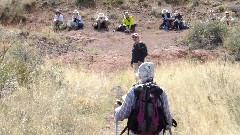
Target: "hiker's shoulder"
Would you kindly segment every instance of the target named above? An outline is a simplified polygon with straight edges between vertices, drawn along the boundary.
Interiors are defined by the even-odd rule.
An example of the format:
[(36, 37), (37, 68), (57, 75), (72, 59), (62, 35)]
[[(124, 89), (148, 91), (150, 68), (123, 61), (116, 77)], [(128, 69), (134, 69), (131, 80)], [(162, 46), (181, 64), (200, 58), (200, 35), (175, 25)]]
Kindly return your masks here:
[(145, 42), (141, 40), (140, 39), (139, 44), (145, 44)]

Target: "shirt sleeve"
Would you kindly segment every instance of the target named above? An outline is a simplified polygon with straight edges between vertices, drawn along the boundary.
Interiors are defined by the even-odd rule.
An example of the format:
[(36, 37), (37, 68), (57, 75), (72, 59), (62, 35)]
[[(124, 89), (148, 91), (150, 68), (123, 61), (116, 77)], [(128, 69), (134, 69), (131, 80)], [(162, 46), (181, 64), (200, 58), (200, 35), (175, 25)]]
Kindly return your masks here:
[(134, 88), (132, 87), (127, 94), (126, 99), (125, 97), (125, 102), (119, 107), (115, 109), (115, 119), (118, 121), (128, 118), (132, 109), (133, 104), (134, 100)]
[(55, 15), (53, 20), (54, 22), (58, 20), (58, 19), (57, 15)]
[(96, 18), (96, 22), (97, 21), (100, 19), (99, 16)]
[(168, 103), (167, 95), (165, 91), (163, 91), (162, 96), (163, 108), (165, 117), (168, 124), (168, 125), (172, 125), (172, 117)]
[(79, 14), (78, 17), (77, 17), (80, 22), (84, 22), (82, 20), (82, 18)]
[(220, 21), (223, 22), (227, 19), (226, 18), (225, 16), (223, 17), (222, 18)]
[(106, 15), (105, 17), (105, 21), (108, 21), (108, 17)]
[(131, 15), (130, 19), (129, 28), (130, 30), (131, 28), (134, 23), (133, 17)]
[(64, 15), (60, 15), (59, 20), (61, 22), (63, 22), (64, 21), (63, 16)]
[(230, 21), (233, 22), (236, 20), (234, 18), (230, 16)]

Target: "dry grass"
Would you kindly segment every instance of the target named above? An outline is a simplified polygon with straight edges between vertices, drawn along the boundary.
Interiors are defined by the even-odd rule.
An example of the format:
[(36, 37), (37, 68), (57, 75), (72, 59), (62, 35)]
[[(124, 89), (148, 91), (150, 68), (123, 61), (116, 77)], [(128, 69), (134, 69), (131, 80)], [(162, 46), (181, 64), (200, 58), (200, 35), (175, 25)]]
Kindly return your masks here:
[[(0, 101), (0, 117), (1, 121), (0, 128), (0, 134), (10, 135), (21, 134), (63, 134), (80, 134), (84, 135), (89, 134), (103, 134), (105, 131), (98, 132), (105, 128), (107, 122), (105, 118), (108, 113), (112, 112), (112, 105), (115, 100), (115, 94), (111, 89), (116, 86), (120, 86), (126, 92), (132, 85), (134, 81), (131, 70), (114, 73), (109, 75), (87, 72), (78, 67), (70, 65), (63, 65), (57, 62), (52, 61), (45, 64), (41, 74), (37, 76), (34, 82), (26, 88), (20, 87), (12, 95), (4, 97)], [(240, 108), (239, 104), (239, 90), (240, 86), (239, 81), (240, 77), (239, 72), (240, 65), (227, 63), (225, 66), (216, 62), (201, 64), (186, 62), (180, 62), (172, 64), (166, 63), (156, 69), (156, 81), (164, 87), (168, 95), (170, 105), (174, 118), (178, 121), (179, 127), (174, 130), (174, 134), (188, 135), (192, 134), (196, 135), (209, 134), (213, 135), (224, 134), (236, 135), (240, 133), (239, 129), (239, 112)]]
[(189, 135), (198, 135), (209, 134), (214, 135), (227, 134), (236, 135), (240, 133), (239, 117), (239, 113), (240, 105), (235, 103), (239, 103), (239, 90), (240, 86), (239, 82), (240, 76), (239, 72), (240, 64), (232, 64), (228, 63), (225, 66), (216, 62), (212, 62), (204, 64), (190, 64), (186, 62), (183, 63), (171, 64), (167, 66), (162, 66), (158, 69), (157, 74), (157, 81), (161, 83), (167, 90), (169, 100), (173, 115), (177, 119), (179, 126), (175, 132), (176, 134)]

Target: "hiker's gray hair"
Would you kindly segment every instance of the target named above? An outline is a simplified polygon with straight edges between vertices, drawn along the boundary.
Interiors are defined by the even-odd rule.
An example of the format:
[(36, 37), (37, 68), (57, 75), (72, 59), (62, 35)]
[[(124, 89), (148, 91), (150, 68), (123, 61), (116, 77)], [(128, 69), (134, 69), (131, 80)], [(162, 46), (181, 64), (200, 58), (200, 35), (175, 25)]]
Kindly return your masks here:
[(140, 83), (144, 83), (149, 80), (152, 80), (154, 76), (154, 64), (151, 62), (145, 62), (140, 65), (138, 70), (139, 78)]

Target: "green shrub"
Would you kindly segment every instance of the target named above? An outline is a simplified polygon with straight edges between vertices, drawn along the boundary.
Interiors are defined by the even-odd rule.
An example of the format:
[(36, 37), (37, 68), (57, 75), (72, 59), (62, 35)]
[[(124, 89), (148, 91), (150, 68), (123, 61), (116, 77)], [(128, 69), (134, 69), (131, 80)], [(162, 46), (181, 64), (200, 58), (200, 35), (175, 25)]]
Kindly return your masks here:
[(240, 53), (240, 28), (237, 28), (233, 30), (228, 36), (225, 42), (224, 43), (224, 47), (228, 49), (231, 53), (236, 54)]
[(190, 0), (190, 1), (193, 6), (197, 6), (199, 3), (199, 1), (197, 0)]
[(220, 12), (224, 12), (225, 10), (224, 6), (222, 5), (221, 6), (220, 5), (218, 9)]
[(96, 4), (95, 1), (96, 0), (75, 0), (76, 5), (78, 6), (82, 6), (86, 7), (93, 6)]
[(1, 56), (0, 67), (0, 96), (4, 95), (3, 94), (2, 91), (7, 91), (7, 87), (9, 87), (9, 83), (13, 85), (17, 84), (21, 86), (26, 86), (31, 82), (33, 78), (38, 72), (40, 68), (39, 66), (41, 65), (42, 61), (41, 62), (41, 57), (33, 51), (21, 45), (17, 44), (13, 44), (8, 50), (3, 53), (3, 51), (0, 53), (2, 57)]
[(158, 7), (152, 7), (151, 14), (152, 15), (155, 17), (161, 17), (162, 13), (160, 8)]
[(223, 41), (224, 36), (227, 35), (228, 29), (227, 25), (220, 22), (214, 21), (209, 21), (211, 22), (206, 22), (202, 23), (198, 22), (189, 30), (189, 32), (185, 38), (184, 41), (190, 48), (195, 49), (200, 49), (198, 48), (207, 49), (211, 49), (213, 48), (220, 43), (224, 42)]
[(165, 2), (170, 3), (180, 3), (189, 2), (191, 0), (168, 0)]
[(228, 7), (227, 7), (229, 11), (233, 11), (232, 12), (236, 13), (237, 16), (240, 16), (240, 6), (238, 5), (232, 5)]
[(27, 0), (29, 1), (23, 0), (10, 0), (2, 3), (0, 3), (0, 17), (1, 23), (6, 24), (8, 23), (17, 24), (21, 22), (25, 22), (26, 20), (26, 16), (24, 14), (31, 11), (34, 7), (35, 9), (35, 4), (36, 4), (34, 0)]
[(106, 5), (120, 5), (124, 4), (125, 0), (105, 0), (102, 2)]

